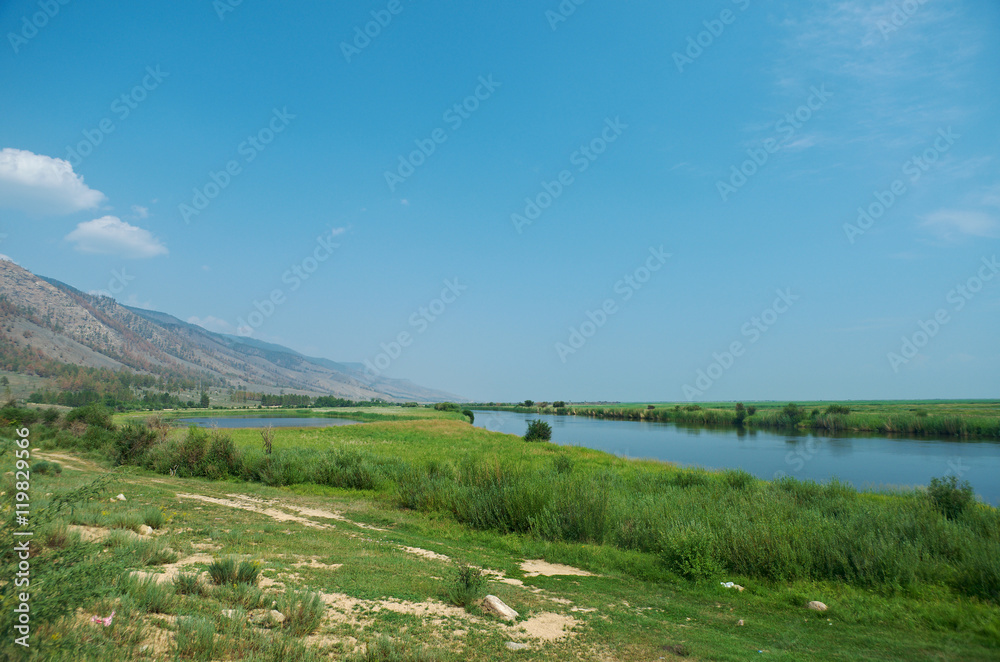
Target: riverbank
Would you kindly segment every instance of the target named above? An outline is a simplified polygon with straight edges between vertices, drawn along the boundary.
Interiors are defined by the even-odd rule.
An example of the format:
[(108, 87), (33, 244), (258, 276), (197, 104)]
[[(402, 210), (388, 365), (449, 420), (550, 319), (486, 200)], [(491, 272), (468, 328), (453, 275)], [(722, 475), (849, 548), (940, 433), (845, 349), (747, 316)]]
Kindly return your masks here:
[(602, 419), (658, 422), (780, 430), (811, 430), (827, 432), (859, 432), (877, 434), (976, 439), (1000, 439), (1000, 401), (873, 401), (869, 402), (808, 402), (790, 403), (758, 402), (736, 403), (711, 403), (687, 404), (641, 403), (582, 405), (569, 403), (558, 407), (548, 403), (529, 406), (522, 404), (507, 405), (493, 403), (469, 405), (472, 409), (589, 417)]
[[(63, 473), (39, 472), (34, 508), (59, 522), (103, 530), (131, 526), (145, 509), (167, 510), (169, 522), (151, 541), (181, 552), (198, 573), (218, 557), (237, 555), (260, 562), (269, 581), (253, 605), (302, 590), (335, 597), (308, 638), (277, 626), (251, 627), (239, 637), (222, 610), (236, 609), (256, 620), (260, 609), (239, 606), (247, 596), (204, 585), (201, 593), (173, 596), (160, 614), (142, 612), (137, 588), (119, 578), (131, 568), (155, 573), (138, 549), (79, 543), (43, 547), (34, 565), (41, 575), (38, 625), (49, 650), (94, 650), (98, 643), (119, 648), (95, 659), (130, 660), (129, 650), (160, 641), (165, 655), (190, 654), (189, 617), (215, 636), (222, 657), (238, 658), (249, 635), (260, 647), (303, 646), (317, 654), (296, 653), (293, 659), (310, 660), (332, 653), (360, 661), (384, 634), (399, 646), (398, 659), (466, 659), (473, 649), (497, 660), (517, 659), (504, 643), (512, 634), (477, 607), (449, 612), (445, 630), (431, 622), (444, 613), (454, 562), (463, 559), (491, 571), (487, 588), (522, 613), (518, 623), (563, 622), (553, 640), (521, 639), (531, 647), (530, 659), (640, 660), (689, 655), (703, 659), (740, 659), (761, 649), (775, 660), (890, 658), (991, 659), (1000, 648), (1000, 549), (994, 535), (1000, 524), (998, 510), (968, 500), (961, 491), (862, 493), (841, 483), (821, 485), (793, 480), (761, 481), (741, 471), (707, 472), (648, 461), (631, 461), (589, 449), (532, 443), (453, 420), (394, 421), (330, 428), (277, 431), (271, 454), (264, 454), (257, 430), (154, 430), (135, 424), (118, 427), (91, 411), (86, 431), (36, 423), (31, 432), (35, 449), (67, 467)], [(64, 614), (80, 607), (105, 616), (116, 608), (127, 617), (114, 633), (86, 623), (45, 621), (63, 599)], [(57, 513), (51, 505), (92, 478), (106, 474), (116, 460), (128, 465), (92, 491), (94, 500)], [(100, 565), (91, 573), (77, 560), (74, 572), (92, 578), (85, 591), (59, 573), (60, 554)], [(535, 576), (520, 565), (531, 558), (572, 567), (573, 575)], [(804, 608), (811, 599), (827, 603), (828, 613)], [(727, 580), (747, 588), (743, 592), (719, 586)], [(420, 604), (405, 615), (390, 606)], [(107, 505), (121, 491), (129, 501)]]

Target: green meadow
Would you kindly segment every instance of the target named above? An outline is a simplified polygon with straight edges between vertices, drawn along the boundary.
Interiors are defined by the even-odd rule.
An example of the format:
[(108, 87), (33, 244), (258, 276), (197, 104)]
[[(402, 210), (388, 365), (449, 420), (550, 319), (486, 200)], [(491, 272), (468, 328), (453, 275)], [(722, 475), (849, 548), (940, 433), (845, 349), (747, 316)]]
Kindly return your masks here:
[[(472, 427), (460, 413), (399, 407), (400, 418), (339, 427), (275, 429), (271, 454), (266, 453), (258, 429), (200, 430), (86, 408), (58, 418), (31, 420), (34, 466), (31, 478), (35, 524), (33, 649), (11, 647), (13, 556), (4, 549), (0, 607), (1, 647), (12, 659), (393, 660), (670, 660), (833, 660), (888, 659), (990, 660), (1000, 658), (1000, 512), (975, 500), (961, 485), (943, 482), (926, 491), (860, 492), (839, 482), (761, 481), (741, 471), (708, 472), (651, 461), (626, 460), (594, 450), (536, 442)], [(512, 624), (486, 612), (479, 601), (489, 592), (520, 613)], [(11, 440), (23, 411), (4, 410), (3, 463), (14, 464)], [(13, 476), (6, 476), (0, 503), (5, 523), (13, 523)], [(114, 612), (109, 626), (89, 621)], [(825, 602), (827, 611), (809, 610), (809, 601)], [(351, 413), (387, 415), (386, 408)]]

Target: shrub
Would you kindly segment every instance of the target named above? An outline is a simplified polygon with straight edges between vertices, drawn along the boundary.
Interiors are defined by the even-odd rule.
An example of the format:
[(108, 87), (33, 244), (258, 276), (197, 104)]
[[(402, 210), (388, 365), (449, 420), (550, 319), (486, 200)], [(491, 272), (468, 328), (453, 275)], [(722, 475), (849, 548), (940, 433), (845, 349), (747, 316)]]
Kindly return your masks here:
[(318, 628), (322, 620), (325, 610), (325, 605), (318, 593), (306, 592), (286, 591), (276, 605), (277, 610), (286, 618), (282, 626), (297, 635), (311, 634)]
[(59, 421), (60, 415), (58, 410), (54, 408), (50, 408), (45, 410), (42, 414), (42, 419), (45, 424), (49, 425), (53, 425)]
[(128, 465), (140, 463), (146, 453), (158, 440), (158, 435), (144, 424), (128, 423), (119, 430), (114, 436), (112, 450), (114, 465)]
[(187, 468), (189, 473), (193, 475), (201, 475), (203, 472), (201, 464), (206, 452), (208, 441), (208, 435), (204, 430), (192, 425), (189, 428), (186, 436), (177, 449), (178, 453), (178, 461), (180, 465)]
[(199, 573), (180, 573), (174, 577), (174, 586), (176, 594), (185, 595), (204, 595), (204, 588), (200, 581)]
[(138, 513), (127, 511), (114, 513), (108, 516), (108, 525), (112, 528), (126, 529), (138, 532), (139, 528), (143, 525), (142, 519)]
[(826, 407), (825, 413), (828, 415), (846, 415), (851, 412), (850, 408), (846, 406), (837, 404), (833, 404)]
[(143, 509), (141, 516), (145, 524), (153, 529), (160, 529), (165, 523), (166, 519), (163, 511), (155, 506), (151, 506)]
[(261, 608), (269, 608), (273, 603), (260, 587), (253, 585), (236, 583), (219, 586), (214, 592), (217, 598), (226, 603), (249, 610)]
[(158, 582), (156, 577), (143, 577), (129, 576), (125, 583), (125, 589), (128, 595), (132, 598), (135, 608), (141, 611), (151, 613), (168, 613), (174, 602), (175, 594), (167, 584)]
[(469, 409), (464, 409), (462, 412), (463, 415), (469, 418), (470, 425), (474, 423), (475, 416), (473, 411)]
[(804, 410), (793, 403), (789, 403), (783, 407), (782, 412), (783, 417), (785, 418), (788, 425), (792, 426), (796, 426), (801, 419), (805, 416)]
[(661, 560), (668, 569), (684, 577), (691, 579), (701, 579), (718, 574), (721, 568), (716, 556), (714, 535), (703, 524), (693, 522), (688, 525), (675, 528), (667, 533), (662, 543)]
[(220, 559), (216, 559), (208, 566), (207, 570), (213, 582), (217, 585), (223, 585), (235, 583), (237, 567), (236, 560), (230, 557)]
[(42, 460), (32, 465), (30, 469), (31, 473), (43, 475), (51, 473), (56, 474), (61, 474), (63, 468), (57, 463)]
[(453, 569), (452, 580), (446, 591), (448, 599), (452, 604), (461, 607), (467, 607), (485, 595), (486, 578), (480, 569), (461, 562)]
[(551, 426), (547, 422), (540, 420), (531, 420), (523, 439), (528, 442), (543, 441), (550, 441), (552, 434)]
[(953, 475), (943, 478), (932, 478), (927, 492), (936, 507), (949, 519), (956, 519), (975, 499), (973, 489), (967, 480), (959, 486), (957, 477)]
[(209, 478), (216, 479), (239, 475), (241, 466), (240, 455), (231, 437), (227, 434), (218, 430), (213, 430), (210, 436), (210, 442), (204, 455), (203, 462), (204, 475)]
[(99, 404), (93, 404), (75, 408), (68, 412), (64, 418), (64, 424), (69, 425), (75, 421), (81, 421), (87, 425), (110, 430), (114, 429), (111, 413), (103, 406)]
[(556, 408), (562, 408), (566, 407), (566, 405), (565, 401), (557, 401), (553, 402), (553, 407)]

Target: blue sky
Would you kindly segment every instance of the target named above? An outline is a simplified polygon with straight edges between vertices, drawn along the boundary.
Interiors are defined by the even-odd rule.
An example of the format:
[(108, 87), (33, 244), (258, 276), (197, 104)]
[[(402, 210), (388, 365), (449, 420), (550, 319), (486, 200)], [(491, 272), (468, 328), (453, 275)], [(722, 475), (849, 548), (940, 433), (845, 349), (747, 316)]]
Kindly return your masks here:
[(383, 0), (359, 3), (70, 3), (0, 2), (0, 110), (0, 253), (37, 273), (230, 333), (241, 332), (334, 360), (368, 362), (378, 371), (480, 400), (677, 400), (997, 397), (1000, 282), (992, 258), (1000, 252), (1000, 4), (986, 0), (779, 2), (718, 0), (704, 3), (517, 3), (498, 7)]

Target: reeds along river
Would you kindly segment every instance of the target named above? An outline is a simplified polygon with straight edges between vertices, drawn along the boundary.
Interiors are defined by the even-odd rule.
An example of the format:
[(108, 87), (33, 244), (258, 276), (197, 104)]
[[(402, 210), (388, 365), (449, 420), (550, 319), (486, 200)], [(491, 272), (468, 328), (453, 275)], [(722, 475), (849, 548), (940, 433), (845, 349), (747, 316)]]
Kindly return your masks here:
[(834, 477), (860, 488), (889, 488), (927, 485), (932, 477), (955, 475), (961, 480), (968, 480), (981, 498), (994, 506), (1000, 506), (1000, 441), (963, 442), (952, 439), (915, 438), (831, 433), (796, 433), (680, 425), (669, 423), (604, 420), (585, 417), (529, 414), (493, 411), (475, 411), (475, 425), (494, 431), (523, 435), (530, 419), (546, 420), (553, 428), (553, 443), (591, 448), (630, 458), (651, 458), (685, 465), (709, 468), (740, 468), (760, 478), (771, 479), (787, 475), (802, 480), (826, 481)]

